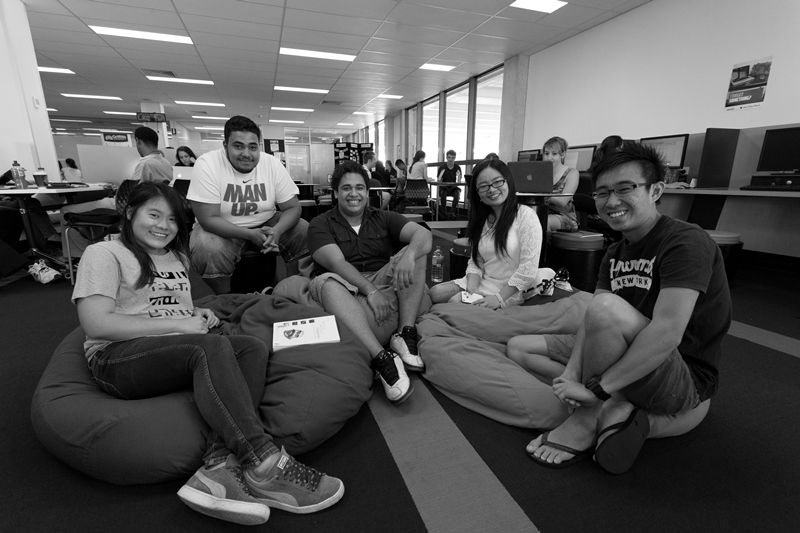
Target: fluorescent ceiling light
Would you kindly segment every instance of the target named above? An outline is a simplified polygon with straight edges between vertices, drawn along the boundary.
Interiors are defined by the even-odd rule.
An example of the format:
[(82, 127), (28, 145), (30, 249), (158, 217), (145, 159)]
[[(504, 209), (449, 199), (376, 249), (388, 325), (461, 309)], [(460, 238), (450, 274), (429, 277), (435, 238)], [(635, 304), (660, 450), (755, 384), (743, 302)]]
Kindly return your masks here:
[(53, 73), (70, 74), (75, 74), (75, 72), (69, 69), (64, 68), (50, 67), (43, 67), (39, 66), (38, 69), (39, 72)]
[(54, 108), (48, 108), (50, 107), (46, 108), (46, 111), (51, 112), (57, 112), (58, 110)]
[(359, 111), (357, 111), (352, 114), (357, 115), (365, 115), (370, 116), (374, 114), (370, 112)]
[(567, 4), (567, 2), (556, 0), (517, 0), (511, 3), (509, 7), (512, 7), (546, 13), (551, 13)]
[(272, 123), (280, 123), (299, 124), (304, 124), (304, 121), (290, 120), (280, 120), (270, 119), (269, 122)]
[(279, 53), (282, 55), (286, 55), (307, 57), (332, 60), (337, 61), (345, 61), (352, 62), (356, 57), (355, 55), (351, 55), (307, 50), (281, 47)]
[(194, 128), (197, 130), (205, 130), (220, 131), (224, 131), (224, 127), (216, 126), (198, 126)]
[(88, 131), (98, 131), (106, 133), (124, 133), (128, 134), (132, 133), (132, 132), (125, 130), (117, 130), (106, 128), (82, 128), (83, 130)]
[(150, 32), (108, 27), (96, 26), (90, 25), (89, 27), (97, 34), (132, 38), (170, 42), (185, 44), (193, 44), (191, 38), (187, 36)]
[(91, 123), (91, 121), (89, 120), (75, 119), (50, 119), (51, 122), (70, 122), (87, 123)]
[(111, 100), (122, 100), (122, 98), (115, 96), (91, 95), (80, 94), (64, 93), (60, 94), (65, 97), (76, 98), (94, 99)]
[(86, 136), (100, 136), (103, 134), (99, 133), (84, 133), (81, 135)]
[(303, 108), (283, 107), (279, 107), (273, 106), (272, 105), (271, 110), (278, 111), (282, 111), (305, 112), (313, 112), (314, 110), (315, 109), (307, 108)]
[(57, 131), (52, 133), (54, 135), (74, 135), (74, 133)]
[(112, 111), (103, 111), (104, 114), (115, 115), (136, 116), (137, 114), (136, 112), (132, 112)]
[(455, 66), (445, 65), (441, 64), (428, 63), (421, 65), (420, 69), (429, 70), (449, 72), (455, 68)]
[(196, 119), (219, 120), (229, 120), (230, 117), (213, 116), (197, 115), (192, 115), (192, 118)]
[(214, 85), (214, 82), (212, 80), (190, 79), (173, 77), (151, 76), (146, 76), (147, 79), (151, 81), (171, 82), (178, 83), (194, 84), (205, 85)]
[(343, 123), (337, 123), (337, 126), (352, 126), (355, 124), (351, 123), (347, 123), (341, 122)]
[(177, 100), (173, 101), (177, 104), (184, 105), (207, 106), (212, 107), (225, 107), (224, 103), (201, 102), (193, 101), (182, 101)]
[(401, 99), (404, 97), (400, 95), (384, 94), (382, 94), (377, 96), (378, 98), (391, 99)]
[(57, 130), (66, 130), (66, 128), (60, 128), (59, 129), (58, 127), (53, 129)]
[(134, 125), (141, 126), (145, 125), (145, 123), (139, 122), (133, 122), (129, 124)]
[(327, 94), (330, 90), (307, 88), (296, 87), (280, 86), (274, 86), (274, 90), (280, 91), (299, 92), (312, 93), (323, 94)]

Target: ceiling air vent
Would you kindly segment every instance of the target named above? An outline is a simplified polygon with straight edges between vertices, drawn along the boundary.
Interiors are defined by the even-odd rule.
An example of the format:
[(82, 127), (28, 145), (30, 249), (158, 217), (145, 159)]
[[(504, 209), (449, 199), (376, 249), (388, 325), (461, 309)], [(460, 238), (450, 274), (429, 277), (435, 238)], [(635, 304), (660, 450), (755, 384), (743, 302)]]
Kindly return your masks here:
[(149, 76), (168, 77), (175, 78), (177, 77), (174, 72), (165, 70), (147, 69), (141, 69), (141, 70), (145, 76)]

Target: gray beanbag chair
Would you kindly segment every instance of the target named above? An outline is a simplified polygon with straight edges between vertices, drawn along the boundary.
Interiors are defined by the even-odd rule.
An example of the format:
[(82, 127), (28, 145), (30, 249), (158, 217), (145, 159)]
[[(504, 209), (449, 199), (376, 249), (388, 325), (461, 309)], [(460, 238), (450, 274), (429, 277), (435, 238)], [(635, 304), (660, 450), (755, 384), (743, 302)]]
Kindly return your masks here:
[(579, 292), (571, 296), (540, 305), (509, 307), (500, 311), (462, 304), (438, 304), (418, 320), (417, 328), (421, 338), (419, 346), (420, 353), (426, 364), (425, 378), (446, 395), (461, 405), (499, 422), (514, 426), (539, 429), (555, 427), (567, 417), (565, 406), (553, 395), (551, 386), (540, 381), (506, 356), (506, 343), (513, 336), (527, 334), (552, 333), (575, 333), (583, 319), (591, 293)]
[[(118, 484), (153, 483), (190, 475), (201, 463), (209, 430), (196, 409), (190, 390), (141, 400), (121, 400), (102, 392), (94, 383), (85, 361), (82, 345), (84, 334), (78, 327), (59, 345), (41, 378), (32, 401), (32, 423), (38, 438), (49, 451), (71, 466), (95, 478)], [(260, 407), (260, 414), (267, 431), (292, 454), (301, 454), (314, 448), (333, 435), (356, 413), (371, 394), (372, 375), (368, 355), (349, 330), (339, 323), (341, 342), (336, 344), (312, 345), (283, 350), (271, 355), (266, 378), (267, 385)], [(235, 316), (243, 319), (254, 313), (262, 319), (284, 320), (321, 315), (321, 310), (271, 298), (250, 296), (248, 308)], [(260, 324), (266, 330), (271, 330), (268, 324)]]

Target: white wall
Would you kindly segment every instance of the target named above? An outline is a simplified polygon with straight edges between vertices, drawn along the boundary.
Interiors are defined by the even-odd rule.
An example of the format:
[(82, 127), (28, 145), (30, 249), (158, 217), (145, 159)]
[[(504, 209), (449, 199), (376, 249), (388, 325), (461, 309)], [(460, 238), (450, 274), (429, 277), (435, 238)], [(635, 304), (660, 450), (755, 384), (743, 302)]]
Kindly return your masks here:
[[(757, 126), (786, 124), (800, 121), (800, 46), (797, 39), (800, 26), (800, 2), (793, 0), (654, 0), (608, 22), (531, 56), (524, 133), (524, 148), (538, 148), (549, 136), (560, 135), (574, 145), (600, 142), (608, 134), (619, 134), (626, 138), (683, 133), (704, 132), (707, 127), (743, 128)], [(726, 112), (724, 102), (733, 64), (772, 55), (773, 62), (764, 102), (760, 107)]]
[(55, 144), (56, 151), (58, 159), (74, 158), (80, 170), (82, 167), (82, 163), (80, 160), (78, 145), (86, 145), (99, 146), (103, 144), (101, 136), (66, 135), (54, 135), (53, 140)]

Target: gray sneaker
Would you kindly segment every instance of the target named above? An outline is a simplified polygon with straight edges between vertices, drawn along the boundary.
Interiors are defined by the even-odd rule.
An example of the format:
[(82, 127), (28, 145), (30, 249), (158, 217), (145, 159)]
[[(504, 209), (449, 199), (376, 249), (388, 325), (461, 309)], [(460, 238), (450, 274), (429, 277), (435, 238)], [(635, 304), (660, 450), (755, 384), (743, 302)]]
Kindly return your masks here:
[(332, 506), (340, 500), (344, 493), (344, 483), (339, 479), (322, 473), (297, 461), (282, 448), (278, 459), (266, 474), (262, 476), (255, 472), (254, 467), (244, 471), (244, 478), (252, 494), (267, 506), (293, 513), (304, 514), (316, 512)]
[(181, 488), (177, 493), (180, 499), (188, 506), (194, 510), (206, 515), (223, 520), (244, 525), (255, 525), (267, 522), (271, 510), (264, 502), (260, 501), (253, 496), (243, 478), (241, 468), (233, 455), (229, 455), (225, 462), (209, 468), (205, 466), (199, 469), (195, 473)]

